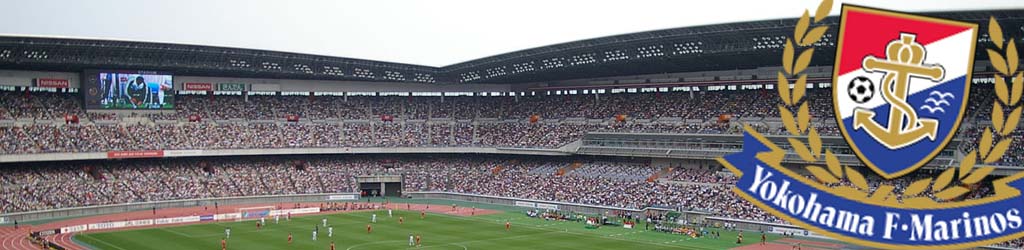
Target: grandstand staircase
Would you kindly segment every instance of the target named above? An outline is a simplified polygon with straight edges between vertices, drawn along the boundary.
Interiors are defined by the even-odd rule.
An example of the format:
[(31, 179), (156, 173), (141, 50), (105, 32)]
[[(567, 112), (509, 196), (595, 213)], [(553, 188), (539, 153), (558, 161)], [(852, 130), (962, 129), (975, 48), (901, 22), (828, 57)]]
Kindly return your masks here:
[(88, 175), (94, 179), (94, 180), (101, 181), (106, 179), (105, 177), (96, 166), (89, 166), (82, 170), (86, 172), (87, 176)]
[(474, 143), (480, 143), (480, 139), (478, 133), (478, 124), (477, 122), (473, 122), (472, 125), (472, 137), (471, 141)]
[(449, 128), (448, 139), (448, 140), (451, 145), (455, 145), (456, 143), (456, 135), (455, 137), (456, 131), (456, 123), (448, 123)]

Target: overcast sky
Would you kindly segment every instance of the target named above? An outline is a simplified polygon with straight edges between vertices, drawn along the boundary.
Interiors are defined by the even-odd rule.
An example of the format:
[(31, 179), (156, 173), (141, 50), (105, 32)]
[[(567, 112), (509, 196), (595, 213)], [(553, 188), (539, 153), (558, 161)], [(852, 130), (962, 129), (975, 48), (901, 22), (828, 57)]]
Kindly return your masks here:
[[(0, 17), (0, 33), (8, 34), (121, 39), (251, 48), (357, 58), (434, 66), (443, 66), (488, 56), (541, 46), (590, 38), (642, 31), (716, 23), (796, 17), (806, 8), (814, 9), (820, 0), (765, 0), (745, 1), (707, 0), (685, 1), (525, 0), (503, 1), (481, 0), (381, 0), (348, 1), (332, 0), (250, 0), (246, 1), (188, 0), (159, 1), (153, 0), (97, 0), (83, 1), (33, 0), (25, 1), (1, 0), (4, 12)], [(907, 11), (934, 11), (988, 9), (1024, 9), (1024, 0), (872, 0), (842, 2)], [(832, 14), (839, 11), (838, 0)]]

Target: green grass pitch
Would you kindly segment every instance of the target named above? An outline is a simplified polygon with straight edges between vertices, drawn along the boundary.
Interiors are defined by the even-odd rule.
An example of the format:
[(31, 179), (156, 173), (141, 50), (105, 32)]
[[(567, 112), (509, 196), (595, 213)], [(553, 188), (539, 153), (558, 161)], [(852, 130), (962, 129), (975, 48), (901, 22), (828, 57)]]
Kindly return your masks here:
[[(228, 241), (228, 249), (328, 249), (332, 239), (339, 250), (410, 249), (407, 245), (409, 233), (422, 235), (423, 242), (420, 249), (486, 249), (491, 250), (512, 249), (726, 249), (740, 246), (734, 243), (736, 236), (735, 232), (722, 231), (721, 239), (700, 238), (691, 240), (689, 236), (644, 231), (641, 223), (638, 230), (607, 226), (597, 229), (586, 229), (582, 223), (548, 221), (528, 217), (518, 212), (507, 212), (483, 216), (463, 217), (428, 213), (425, 219), (421, 219), (416, 211), (396, 211), (394, 217), (388, 219), (386, 212), (378, 211), (378, 221), (373, 226), (373, 232), (367, 235), (366, 228), (373, 212), (326, 214), (330, 225), (334, 227), (334, 237), (327, 237), (327, 229), (321, 226), (318, 241), (311, 240), (313, 228), (326, 216), (312, 216), (300, 217), (274, 224), (272, 220), (267, 221), (269, 225), (257, 232), (254, 221), (214, 223), (76, 235), (75, 240), (97, 249), (129, 250), (144, 249), (220, 249), (220, 241), (224, 236), (224, 227), (231, 227), (232, 235)], [(755, 244), (760, 236), (758, 232), (747, 232), (744, 244)], [(506, 231), (503, 226), (506, 220), (512, 222), (512, 231)], [(295, 239), (291, 245), (287, 244), (287, 235), (290, 231)], [(398, 225), (398, 216), (405, 216), (405, 224)], [(769, 240), (777, 239), (776, 235), (769, 235)]]

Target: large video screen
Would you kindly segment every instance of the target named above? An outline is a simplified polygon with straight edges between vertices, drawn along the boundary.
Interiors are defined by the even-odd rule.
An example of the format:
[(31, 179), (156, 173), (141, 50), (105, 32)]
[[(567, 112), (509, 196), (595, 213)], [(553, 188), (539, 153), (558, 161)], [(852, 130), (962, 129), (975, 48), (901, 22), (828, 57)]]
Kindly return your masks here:
[(146, 71), (106, 71), (88, 71), (84, 74), (87, 81), (83, 81), (86, 108), (91, 109), (174, 109), (173, 77), (170, 73)]

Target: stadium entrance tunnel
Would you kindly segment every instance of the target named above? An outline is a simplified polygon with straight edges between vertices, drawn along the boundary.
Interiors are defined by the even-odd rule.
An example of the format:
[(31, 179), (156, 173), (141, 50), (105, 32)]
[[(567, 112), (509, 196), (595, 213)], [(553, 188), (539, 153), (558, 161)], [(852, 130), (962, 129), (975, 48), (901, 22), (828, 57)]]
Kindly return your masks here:
[(379, 176), (360, 176), (356, 177), (360, 188), (360, 193), (362, 197), (374, 197), (387, 196), (396, 197), (401, 196), (402, 184), (402, 176), (396, 175), (381, 175)]

